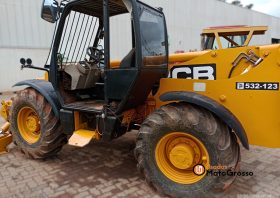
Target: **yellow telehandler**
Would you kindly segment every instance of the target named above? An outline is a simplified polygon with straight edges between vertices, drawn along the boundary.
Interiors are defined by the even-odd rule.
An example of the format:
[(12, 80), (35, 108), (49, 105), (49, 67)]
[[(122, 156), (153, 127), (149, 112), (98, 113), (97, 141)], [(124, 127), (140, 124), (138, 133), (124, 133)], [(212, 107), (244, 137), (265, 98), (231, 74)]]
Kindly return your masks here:
[[(223, 172), (239, 173), (240, 152), (239, 144), (249, 150), (249, 144), (270, 147), (280, 147), (280, 125), (278, 117), (279, 86), (280, 78), (277, 72), (280, 68), (280, 45), (258, 46), (248, 46), (250, 39), (260, 32), (252, 27), (242, 27), (236, 34), (246, 35), (246, 43), (240, 43), (232, 38), (232, 29), (222, 33), (215, 30), (214, 34), (205, 34), (206, 51), (169, 55), (168, 40), (165, 18), (161, 8), (156, 9), (137, 0), (82, 0), (64, 1), (60, 4), (52, 0), (43, 0), (42, 18), (57, 25), (50, 54), (50, 64), (42, 68), (33, 66), (31, 60), (21, 60), (22, 68), (40, 69), (47, 72), (47, 80), (30, 80), (19, 82), (14, 86), (28, 86), (23, 90), (18, 92), (12, 99), (12, 103), (3, 107), (8, 125), (14, 141), (18, 147), (26, 156), (36, 159), (46, 158), (57, 154), (67, 142), (71, 145), (82, 147), (87, 145), (91, 140), (110, 141), (133, 129), (140, 129), (136, 142), (135, 154), (139, 171), (143, 174), (147, 182), (162, 194), (173, 197), (202, 197), (226, 189), (234, 180), (238, 174), (213, 176), (207, 174), (213, 169), (223, 166)], [(109, 18), (129, 12), (132, 31), (132, 46), (130, 52), (120, 61), (110, 61), (110, 24), (115, 22)], [(221, 36), (229, 43), (225, 50)], [(215, 44), (214, 37), (217, 42), (217, 50), (211, 43)]]
[(1, 106), (0, 112), (0, 116), (5, 120), (7, 121), (0, 129), (0, 154), (3, 154), (7, 152), (7, 147), (12, 141), (12, 136), (10, 132), (9, 133), (10, 123), (8, 121), (8, 116), (9, 118), (8, 112), (9, 114), (9, 109), (12, 103), (11, 101), (2, 101)]

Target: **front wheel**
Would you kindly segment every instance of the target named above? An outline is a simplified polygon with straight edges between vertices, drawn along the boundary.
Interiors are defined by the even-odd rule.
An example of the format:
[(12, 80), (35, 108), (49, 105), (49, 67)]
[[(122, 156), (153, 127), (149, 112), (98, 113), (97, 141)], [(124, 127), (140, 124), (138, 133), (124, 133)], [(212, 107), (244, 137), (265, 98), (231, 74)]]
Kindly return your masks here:
[(35, 90), (31, 88), (28, 88), (19, 92), (18, 92), (16, 96), (12, 99), (13, 101), (11, 109), (10, 119), (11, 125), (11, 130), (13, 137), (15, 143), (25, 155), (31, 158), (40, 159), (49, 157), (54, 155), (58, 153), (61, 149), (63, 145), (67, 143), (67, 136), (63, 132), (59, 119), (54, 114), (52, 107), (40, 93)]
[[(215, 166), (222, 166), (233, 171), (237, 171), (239, 167), (240, 156), (239, 147), (235, 136), (223, 122), (205, 109), (185, 103), (174, 103), (162, 107), (150, 115), (142, 125), (138, 135), (135, 153), (138, 163), (138, 168), (144, 175), (147, 182), (162, 194), (174, 197), (202, 197), (207, 194), (217, 192), (225, 189), (234, 181), (235, 177), (225, 176), (207, 176), (205, 172)], [(196, 165), (204, 167), (206, 171), (199, 173), (195, 169)]]

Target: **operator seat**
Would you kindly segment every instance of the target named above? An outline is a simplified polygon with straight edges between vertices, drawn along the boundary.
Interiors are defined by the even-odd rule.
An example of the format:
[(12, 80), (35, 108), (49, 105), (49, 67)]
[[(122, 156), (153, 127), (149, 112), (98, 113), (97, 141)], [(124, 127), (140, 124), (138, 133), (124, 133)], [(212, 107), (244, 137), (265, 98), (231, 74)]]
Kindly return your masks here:
[(125, 69), (123, 68), (128, 68), (135, 67), (135, 64), (136, 52), (135, 48), (132, 48), (128, 54), (124, 57), (120, 64), (120, 68)]

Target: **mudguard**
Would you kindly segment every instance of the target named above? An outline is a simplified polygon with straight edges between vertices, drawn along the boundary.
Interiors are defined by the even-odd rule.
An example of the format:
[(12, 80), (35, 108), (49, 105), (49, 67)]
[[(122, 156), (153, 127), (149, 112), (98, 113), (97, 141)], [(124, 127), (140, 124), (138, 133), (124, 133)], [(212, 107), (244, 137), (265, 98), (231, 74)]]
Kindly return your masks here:
[(54, 112), (55, 116), (58, 117), (60, 116), (59, 111), (60, 111), (61, 105), (59, 101), (55, 91), (51, 83), (47, 81), (43, 80), (26, 80), (17, 83), (12, 87), (22, 86), (26, 86), (34, 88), (37, 91), (42, 94), (52, 107)]
[(232, 129), (235, 133), (244, 147), (249, 150), (249, 145), (247, 136), (243, 127), (239, 120), (227, 109), (223, 106), (214, 100), (208, 97), (192, 92), (187, 92), (183, 91), (181, 92), (168, 92), (160, 96), (160, 100), (164, 102), (175, 101), (185, 102), (199, 106), (200, 106), (208, 110), (214, 114), (218, 117)]

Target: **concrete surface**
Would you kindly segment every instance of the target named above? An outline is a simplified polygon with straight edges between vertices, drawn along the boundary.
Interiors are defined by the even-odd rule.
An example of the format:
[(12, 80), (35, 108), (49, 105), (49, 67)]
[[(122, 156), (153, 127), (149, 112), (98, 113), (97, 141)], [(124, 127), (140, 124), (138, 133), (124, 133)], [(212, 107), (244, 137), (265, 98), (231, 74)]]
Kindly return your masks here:
[[(132, 198), (137, 197), (152, 198), (161, 197), (148, 187), (143, 179), (138, 173), (136, 167), (136, 162), (133, 156), (133, 148), (135, 144), (135, 138), (136, 132), (126, 135), (110, 143), (97, 143), (93, 142), (85, 148), (77, 148), (66, 145), (58, 156), (47, 160), (39, 161), (26, 159), (17, 149), (14, 145), (10, 145), (10, 153), (0, 156), (0, 198), (17, 197), (74, 197), (78, 198), (89, 197), (108, 198), (127, 197)], [(261, 198), (269, 198), (280, 197), (280, 149), (271, 149), (252, 146), (250, 151), (242, 150), (242, 154), (241, 171), (254, 171), (254, 177), (238, 177), (235, 182), (229, 190), (222, 194), (218, 194), (214, 197)], [(0, 100), (4, 98), (0, 95)], [(0, 123), (4, 123), (1, 119)]]

